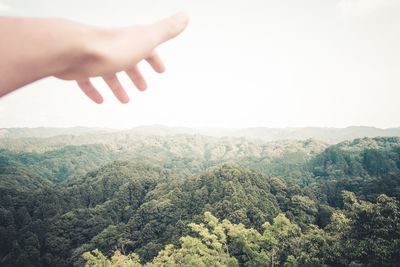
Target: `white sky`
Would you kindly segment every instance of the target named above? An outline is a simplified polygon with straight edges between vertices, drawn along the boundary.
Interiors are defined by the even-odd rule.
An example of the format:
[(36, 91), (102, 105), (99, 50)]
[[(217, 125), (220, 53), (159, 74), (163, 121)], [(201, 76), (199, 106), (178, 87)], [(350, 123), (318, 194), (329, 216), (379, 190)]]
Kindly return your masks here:
[(101, 80), (94, 80), (105, 98), (105, 104), (97, 105), (86, 98), (74, 83), (49, 78), (39, 81), (0, 99), (0, 127), (37, 126), (71, 127), (76, 125), (123, 128), (152, 124), (179, 126), (249, 127), (254, 126), (281, 127), (317, 126), (342, 127), (353, 125), (366, 125), (386, 128), (400, 126), (400, 0), (327, 0), (299, 1), (279, 0), (273, 1), (197, 0), (112, 0), (7, 0), (0, 0), (0, 15), (37, 16), (60, 16), (92, 24), (109, 26), (147, 23), (180, 10), (187, 11), (192, 18), (187, 31), (177, 39), (161, 47), (159, 51), (167, 66), (167, 72), (161, 75), (153, 73), (147, 65), (141, 64), (149, 85), (148, 91), (142, 93), (133, 88), (129, 80), (122, 75), (122, 80), (132, 100), (128, 105), (120, 104)]

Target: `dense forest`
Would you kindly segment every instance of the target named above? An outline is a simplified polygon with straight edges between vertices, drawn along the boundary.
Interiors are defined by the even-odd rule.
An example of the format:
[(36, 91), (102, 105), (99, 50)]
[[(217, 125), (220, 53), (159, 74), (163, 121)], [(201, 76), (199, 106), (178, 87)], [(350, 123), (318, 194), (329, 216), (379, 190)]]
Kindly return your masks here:
[(13, 138), (4, 134), (0, 141), (0, 266), (400, 266), (400, 137), (361, 138), (330, 144), (315, 139), (270, 141), (240, 137), (216, 137), (194, 134), (168, 134), (116, 132), (102, 131), (95, 133), (72, 134), (63, 132), (43, 137), (22, 133)]

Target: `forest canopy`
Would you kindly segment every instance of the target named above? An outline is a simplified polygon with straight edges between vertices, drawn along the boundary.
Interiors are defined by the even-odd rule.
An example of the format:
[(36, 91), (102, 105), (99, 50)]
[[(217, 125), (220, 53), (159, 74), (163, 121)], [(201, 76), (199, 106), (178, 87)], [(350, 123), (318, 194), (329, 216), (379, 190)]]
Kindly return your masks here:
[(314, 139), (271, 141), (231, 137), (215, 137), (185, 134), (170, 135), (111, 133), (106, 132), (79, 137), (73, 135), (41, 137), (0, 138), (0, 266), (7, 266), (397, 266), (400, 260), (400, 137), (361, 138), (330, 145)]

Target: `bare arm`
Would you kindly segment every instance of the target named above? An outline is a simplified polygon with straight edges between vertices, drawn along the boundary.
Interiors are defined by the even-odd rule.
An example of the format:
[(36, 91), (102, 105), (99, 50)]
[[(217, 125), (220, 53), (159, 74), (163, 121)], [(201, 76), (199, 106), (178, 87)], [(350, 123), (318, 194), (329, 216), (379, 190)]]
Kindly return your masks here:
[(85, 94), (97, 103), (103, 103), (103, 98), (93, 86), (89, 78), (99, 76), (103, 78), (118, 99), (123, 103), (127, 103), (129, 98), (117, 78), (116, 73), (125, 71), (139, 90), (145, 90), (147, 85), (137, 66), (140, 61), (147, 60), (156, 72), (164, 72), (164, 65), (155, 50), (158, 45), (178, 35), (186, 26), (189, 18), (184, 14), (180, 13), (151, 25), (114, 28), (107, 28), (90, 26), (62, 19), (48, 18), (0, 18), (0, 97), (36, 80), (49, 76), (53, 76), (66, 80), (76, 80), (79, 86)]

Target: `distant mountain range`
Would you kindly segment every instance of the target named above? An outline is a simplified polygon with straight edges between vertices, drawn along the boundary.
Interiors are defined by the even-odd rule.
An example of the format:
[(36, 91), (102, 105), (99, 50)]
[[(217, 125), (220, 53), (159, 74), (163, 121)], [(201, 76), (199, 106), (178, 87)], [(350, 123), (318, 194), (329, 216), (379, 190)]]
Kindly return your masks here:
[(68, 128), (48, 128), (44, 127), (34, 128), (0, 128), (0, 138), (25, 138), (29, 137), (40, 138), (44, 138), (62, 135), (76, 135), (74, 136), (97, 134), (119, 134), (158, 135), (162, 136), (169, 135), (202, 135), (218, 137), (240, 137), (270, 141), (286, 139), (295, 139), (299, 140), (314, 139), (333, 144), (346, 140), (351, 140), (356, 138), (375, 137), (400, 136), (400, 127), (384, 129), (364, 126), (354, 126), (343, 128), (304, 127), (302, 128), (278, 128), (258, 127), (238, 129), (222, 128), (199, 128), (177, 127), (171, 127), (159, 125), (154, 125), (150, 126), (142, 126), (124, 130), (105, 128), (78, 127)]

